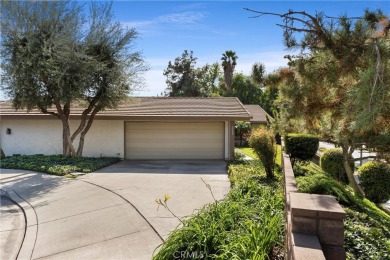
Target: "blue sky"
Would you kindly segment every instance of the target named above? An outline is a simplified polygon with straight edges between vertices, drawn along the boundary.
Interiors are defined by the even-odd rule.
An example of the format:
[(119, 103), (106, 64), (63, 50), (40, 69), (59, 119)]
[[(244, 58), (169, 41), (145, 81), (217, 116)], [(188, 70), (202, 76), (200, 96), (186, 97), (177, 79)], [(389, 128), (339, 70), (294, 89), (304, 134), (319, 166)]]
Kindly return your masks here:
[[(198, 59), (197, 66), (201, 66), (207, 63), (219, 62), (223, 52), (227, 50), (234, 50), (238, 56), (236, 71), (249, 74), (252, 64), (256, 62), (265, 63), (268, 73), (287, 64), (283, 56), (289, 53), (282, 44), (282, 29), (275, 25), (283, 21), (278, 17), (264, 16), (256, 19), (248, 18), (254, 14), (242, 9), (247, 8), (269, 12), (283, 13), (291, 9), (295, 11), (305, 11), (312, 14), (321, 11), (330, 16), (336, 16), (346, 14), (350, 16), (360, 16), (366, 8), (373, 10), (380, 8), (388, 15), (390, 14), (390, 1), (365, 1), (199, 1), (113, 1), (113, 7), (116, 19), (126, 26), (133, 27), (140, 33), (140, 37), (136, 42), (136, 49), (142, 51), (145, 59), (150, 64), (150, 69), (144, 76), (146, 85), (144, 91), (132, 93), (141, 96), (155, 96), (161, 94), (166, 87), (165, 79), (163, 72), (169, 62), (182, 54), (183, 50), (192, 50)], [(5, 98), (0, 94), (0, 99)]]
[(163, 92), (166, 87), (165, 78), (162, 74), (169, 61), (174, 59), (182, 54), (183, 50), (192, 50), (198, 59), (197, 66), (220, 61), (220, 57), (225, 50), (235, 50), (238, 56), (238, 63), (235, 72), (243, 72), (249, 75), (252, 64), (256, 62), (263, 62), (269, 72), (287, 64), (283, 56), (289, 53), (282, 44), (282, 30), (275, 24), (283, 22), (279, 17), (263, 16), (257, 19), (249, 18), (254, 15), (242, 8), (247, 8), (269, 12), (283, 13), (291, 9), (295, 11), (305, 11), (312, 14), (321, 11), (330, 16), (337, 16), (345, 14), (349, 16), (360, 16), (366, 8), (373, 10), (380, 8), (386, 14), (390, 14), (390, 1), (384, 1), (248, 1), (114, 1), (113, 6), (116, 17), (120, 22), (127, 26), (136, 28), (141, 35), (137, 42), (137, 48), (143, 51), (144, 58), (150, 65), (150, 70), (145, 74), (146, 90), (133, 94), (144, 96), (154, 96)]

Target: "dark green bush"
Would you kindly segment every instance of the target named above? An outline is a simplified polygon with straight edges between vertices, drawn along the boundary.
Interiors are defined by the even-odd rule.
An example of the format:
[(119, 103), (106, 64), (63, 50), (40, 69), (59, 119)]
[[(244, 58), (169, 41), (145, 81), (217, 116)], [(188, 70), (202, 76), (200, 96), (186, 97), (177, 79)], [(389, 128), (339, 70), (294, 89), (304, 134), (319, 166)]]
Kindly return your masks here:
[(383, 162), (377, 161), (371, 161), (373, 162), (368, 162), (361, 166), (358, 171), (359, 176), (363, 190), (365, 193), (366, 197), (372, 201), (377, 203), (381, 203), (385, 202), (390, 199), (390, 165)]
[(311, 160), (315, 155), (318, 149), (319, 145), (319, 138), (315, 136), (306, 134), (297, 134), (292, 133), (285, 135), (284, 139), (286, 152), (291, 157), (293, 165), (296, 160), (304, 161)]
[[(344, 159), (343, 155), (342, 150), (338, 148), (333, 148), (335, 149), (329, 149), (325, 151), (322, 155), (320, 159), (320, 165), (323, 170), (327, 173), (331, 175), (338, 180), (339, 180), (347, 184), (349, 183), (346, 171), (345, 170), (344, 163)], [(354, 164), (352, 160), (350, 164), (352, 171), (354, 168)]]
[(255, 152), (262, 163), (265, 169), (267, 177), (272, 178), (274, 177), (273, 170), (274, 172), (275, 158), (276, 152), (274, 147), (275, 141), (273, 133), (263, 128), (259, 128), (252, 132), (252, 133), (248, 140), (250, 146)]

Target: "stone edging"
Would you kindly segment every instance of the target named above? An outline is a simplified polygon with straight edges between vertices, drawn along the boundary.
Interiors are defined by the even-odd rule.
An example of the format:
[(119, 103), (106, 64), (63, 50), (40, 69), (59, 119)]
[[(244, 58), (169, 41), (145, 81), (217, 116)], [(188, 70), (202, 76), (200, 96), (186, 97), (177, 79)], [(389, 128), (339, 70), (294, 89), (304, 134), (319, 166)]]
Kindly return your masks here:
[(287, 259), (306, 259), (319, 260), (328, 259), (343, 260), (346, 258), (345, 251), (343, 247), (344, 241), (344, 231), (343, 220), (347, 215), (333, 196), (300, 193), (297, 187), (293, 170), (289, 156), (283, 152), (282, 157), (284, 176), (283, 180), (284, 184), (285, 211), (286, 221), (286, 243)]

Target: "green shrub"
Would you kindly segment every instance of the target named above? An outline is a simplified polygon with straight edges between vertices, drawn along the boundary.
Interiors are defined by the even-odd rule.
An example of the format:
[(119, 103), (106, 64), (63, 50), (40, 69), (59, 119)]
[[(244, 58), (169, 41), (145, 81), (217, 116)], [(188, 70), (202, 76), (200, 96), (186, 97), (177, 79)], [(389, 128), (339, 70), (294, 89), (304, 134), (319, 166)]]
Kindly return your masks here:
[(302, 161), (299, 161), (295, 163), (293, 167), (294, 176), (296, 177), (303, 176), (307, 175), (310, 171), (310, 169), (308, 169), (308, 164), (306, 162)]
[(319, 172), (315, 169), (309, 173), (305, 176), (296, 179), (298, 187), (301, 192), (331, 195), (335, 196), (343, 207), (347, 214), (346, 220), (344, 221), (345, 247), (347, 255), (347, 259), (389, 259), (390, 255), (390, 216), (380, 209), (372, 202), (366, 199), (353, 192), (352, 188), (335, 179), (329, 175)]
[(232, 185), (232, 186), (238, 182), (239, 181), (244, 181), (253, 176), (263, 176), (265, 179), (265, 173), (263, 165), (258, 161), (256, 160), (253, 160), (249, 161), (244, 162), (246, 163), (230, 164), (228, 168), (228, 173), (229, 179)]
[(203, 255), (205, 259), (267, 259), (271, 254), (275, 247), (283, 247), (284, 233), (283, 193), (280, 184), (278, 188), (262, 185), (255, 181), (251, 180), (241, 181), (231, 189), (228, 195), (221, 201), (207, 205), (196, 214), (183, 221), (183, 227), (176, 229), (162, 245), (159, 251), (152, 258), (156, 260), (160, 259), (165, 260), (175, 259), (175, 252), (184, 252), (188, 256), (182, 259), (189, 259), (191, 254), (199, 256)]
[(318, 194), (331, 195), (335, 196), (337, 200), (341, 203), (345, 205), (350, 205), (351, 203), (350, 199), (346, 193), (346, 188), (343, 184), (331, 177), (327, 175), (320, 173), (315, 173), (317, 174), (310, 175), (303, 177), (299, 177), (296, 179), (298, 188), (301, 192), (307, 193)]
[(21, 169), (47, 173), (62, 176), (74, 172), (79, 172), (88, 173), (110, 165), (120, 160), (119, 158), (111, 157), (102, 157), (98, 158), (86, 157), (67, 157), (60, 155), (24, 155), (22, 156), (17, 156), (7, 157), (1, 160), (1, 168), (16, 169)]
[(284, 140), (286, 152), (292, 160), (293, 165), (297, 160), (304, 161), (311, 160), (315, 155), (318, 149), (319, 145), (319, 138), (315, 136), (306, 134), (297, 134), (292, 133), (285, 135)]
[(373, 162), (368, 162), (361, 166), (358, 171), (359, 176), (363, 190), (365, 193), (366, 197), (372, 201), (377, 203), (381, 203), (385, 202), (390, 199), (390, 165), (383, 162), (377, 161), (371, 161)]
[(236, 148), (234, 151), (234, 161), (240, 161), (244, 160), (245, 156), (245, 154)]
[(274, 136), (271, 131), (268, 131), (263, 128), (258, 128), (253, 132), (249, 138), (249, 144), (256, 154), (262, 163), (266, 172), (267, 177), (271, 178), (275, 177), (273, 173), (275, 162), (275, 157), (276, 153), (274, 143)]
[[(320, 159), (320, 165), (323, 170), (327, 173), (331, 175), (338, 180), (339, 180), (347, 184), (349, 183), (347, 174), (345, 170), (344, 163), (344, 159), (343, 155), (342, 150), (338, 148), (333, 148), (335, 149), (329, 149), (325, 151), (322, 155)], [(352, 171), (354, 168), (354, 164), (352, 160), (350, 164)]]

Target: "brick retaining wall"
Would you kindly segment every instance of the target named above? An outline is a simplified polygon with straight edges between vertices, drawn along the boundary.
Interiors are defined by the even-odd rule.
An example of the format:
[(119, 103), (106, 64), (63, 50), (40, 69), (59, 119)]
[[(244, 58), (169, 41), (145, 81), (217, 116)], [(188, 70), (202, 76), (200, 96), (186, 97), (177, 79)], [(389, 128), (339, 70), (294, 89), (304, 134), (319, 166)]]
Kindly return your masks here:
[(299, 193), (289, 156), (283, 152), (284, 186), (286, 225), (286, 240), (287, 260), (294, 259), (298, 260), (303, 259), (318, 260), (322, 259), (341, 260), (346, 258), (344, 247), (344, 228), (343, 221), (347, 215), (333, 196), (312, 194)]

